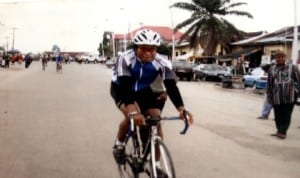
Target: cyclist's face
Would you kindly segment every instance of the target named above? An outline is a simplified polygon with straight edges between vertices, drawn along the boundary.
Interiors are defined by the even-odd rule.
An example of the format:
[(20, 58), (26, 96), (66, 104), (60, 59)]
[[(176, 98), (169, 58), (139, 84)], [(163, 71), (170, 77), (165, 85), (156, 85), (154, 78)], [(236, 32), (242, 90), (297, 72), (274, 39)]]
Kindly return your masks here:
[(141, 46), (138, 46), (136, 50), (136, 54), (142, 61), (143, 62), (151, 62), (154, 58), (156, 54), (156, 51), (157, 47), (155, 46), (143, 45), (139, 45)]

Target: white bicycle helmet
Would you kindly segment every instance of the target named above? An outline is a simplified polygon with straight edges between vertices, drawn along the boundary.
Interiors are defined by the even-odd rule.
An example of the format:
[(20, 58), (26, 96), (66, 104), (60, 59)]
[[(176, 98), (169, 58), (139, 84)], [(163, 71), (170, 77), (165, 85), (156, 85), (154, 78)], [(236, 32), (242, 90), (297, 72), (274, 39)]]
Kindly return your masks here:
[(149, 45), (160, 46), (161, 41), (160, 39), (160, 35), (158, 33), (148, 29), (145, 29), (138, 31), (135, 35), (132, 41), (136, 45)]

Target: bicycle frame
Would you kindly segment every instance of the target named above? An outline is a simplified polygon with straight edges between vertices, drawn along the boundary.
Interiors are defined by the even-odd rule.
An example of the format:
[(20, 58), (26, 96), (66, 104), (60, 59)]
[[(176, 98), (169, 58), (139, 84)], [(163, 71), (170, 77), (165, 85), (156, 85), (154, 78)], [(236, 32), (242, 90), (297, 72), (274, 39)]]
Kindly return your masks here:
[[(140, 127), (134, 125), (134, 118), (130, 118), (129, 128), (128, 132), (126, 136), (125, 142), (126, 146), (130, 138), (132, 138), (133, 148), (132, 152), (128, 155), (126, 155), (126, 161), (130, 167), (135, 177), (138, 177), (138, 173), (144, 172), (148, 174), (148, 176), (152, 176), (157, 177), (157, 172), (155, 168), (156, 162), (155, 154), (157, 140), (162, 141), (161, 137), (158, 134), (157, 127), (161, 120), (179, 120), (179, 117), (170, 117), (166, 118), (156, 117), (147, 117), (146, 121), (147, 125), (150, 129), (148, 135), (147, 141), (143, 144), (140, 133)], [(169, 161), (165, 159), (166, 157), (165, 152), (159, 151), (162, 153), (161, 158), (165, 165)], [(188, 128), (187, 118), (185, 121), (185, 126), (183, 130), (179, 133), (184, 135)], [(151, 168), (147, 169), (145, 164), (149, 161), (150, 167)], [(150, 160), (148, 159), (150, 153)], [(171, 172), (168, 169), (167, 172)], [(122, 169), (119, 167), (120, 171)], [(125, 167), (124, 165), (124, 169), (126, 169)]]

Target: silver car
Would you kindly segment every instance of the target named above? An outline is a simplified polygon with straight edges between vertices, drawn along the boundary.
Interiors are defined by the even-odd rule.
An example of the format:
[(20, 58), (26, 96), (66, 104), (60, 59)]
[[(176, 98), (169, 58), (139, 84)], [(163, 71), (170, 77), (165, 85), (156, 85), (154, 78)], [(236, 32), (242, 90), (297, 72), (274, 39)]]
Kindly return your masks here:
[(226, 68), (221, 66), (217, 64), (200, 64), (193, 68), (194, 73), (194, 77), (195, 79), (208, 80), (214, 80), (221, 81), (224, 76), (229, 75), (230, 75), (230, 73)]

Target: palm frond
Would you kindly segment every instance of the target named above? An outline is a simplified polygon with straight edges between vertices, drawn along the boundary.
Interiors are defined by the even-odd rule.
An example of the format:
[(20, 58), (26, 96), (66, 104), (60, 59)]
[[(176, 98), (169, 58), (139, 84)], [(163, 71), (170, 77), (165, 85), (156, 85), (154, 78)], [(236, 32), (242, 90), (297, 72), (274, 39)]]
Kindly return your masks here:
[(191, 3), (181, 2), (174, 3), (171, 7), (175, 7), (180, 9), (187, 10), (191, 12), (191, 17), (179, 23), (174, 29), (175, 30), (181, 29), (185, 27), (187, 28), (180, 40), (186, 39), (189, 40), (191, 48), (197, 48), (201, 43), (201, 46), (204, 50), (204, 55), (214, 55), (216, 50), (217, 45), (220, 44), (225, 50), (229, 50), (229, 45), (233, 39), (238, 38), (242, 35), (241, 31), (228, 21), (222, 18), (227, 15), (232, 15), (245, 16), (249, 18), (254, 18), (250, 13), (243, 11), (239, 11), (232, 8), (247, 4), (243, 2), (231, 3), (230, 4), (231, 0), (192, 0)]
[(251, 14), (247, 12), (242, 11), (238, 11), (232, 10), (233, 11), (228, 11), (227, 14), (230, 15), (246, 16), (249, 18), (253, 18), (252, 14)]
[(190, 11), (196, 11), (198, 10), (197, 6), (194, 5), (194, 4), (182, 2), (177, 2), (179, 3), (175, 3), (169, 7), (171, 8), (175, 7), (177, 8)]

